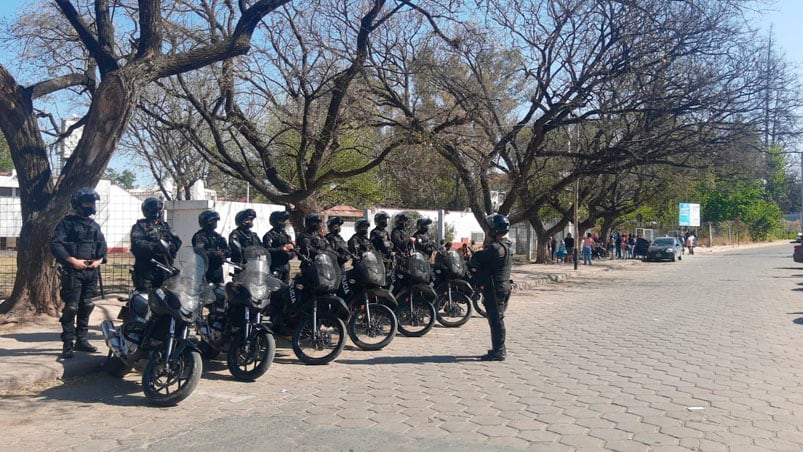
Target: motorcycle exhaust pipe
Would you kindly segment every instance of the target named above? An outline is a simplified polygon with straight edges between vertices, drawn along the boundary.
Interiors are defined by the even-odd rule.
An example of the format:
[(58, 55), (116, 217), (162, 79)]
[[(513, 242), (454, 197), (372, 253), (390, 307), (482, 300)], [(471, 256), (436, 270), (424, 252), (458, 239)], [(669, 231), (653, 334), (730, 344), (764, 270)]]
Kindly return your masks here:
[(101, 328), (104, 339), (108, 347), (118, 354), (121, 350), (121, 346), (119, 334), (116, 329), (113, 322), (110, 320), (105, 320), (100, 324)]

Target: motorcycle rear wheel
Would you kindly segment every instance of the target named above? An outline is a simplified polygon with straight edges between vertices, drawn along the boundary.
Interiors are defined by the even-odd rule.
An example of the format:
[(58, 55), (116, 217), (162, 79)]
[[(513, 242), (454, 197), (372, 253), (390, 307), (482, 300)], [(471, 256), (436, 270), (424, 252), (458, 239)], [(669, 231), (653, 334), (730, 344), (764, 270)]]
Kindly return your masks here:
[(395, 315), (391, 309), (384, 305), (376, 303), (371, 303), (367, 306), (370, 312), (370, 322), (367, 313), (364, 309), (355, 312), (351, 315), (348, 325), (348, 334), (354, 344), (364, 350), (379, 350), (391, 343), (397, 332), (398, 321)]
[(433, 327), (436, 320), (436, 311), (432, 303), (419, 296), (414, 297), (408, 292), (402, 299), (396, 311), (396, 316), (398, 320), (398, 329), (404, 336), (411, 337), (420, 337), (428, 333)]
[(234, 339), (228, 350), (227, 359), (227, 366), (232, 375), (237, 379), (243, 381), (253, 381), (263, 375), (268, 369), (272, 363), (275, 355), (276, 347), (274, 337), (266, 331), (257, 331), (246, 341), (240, 336)]
[(188, 397), (193, 391), (199, 382), (202, 371), (202, 359), (199, 351), (187, 348), (172, 363), (169, 372), (165, 367), (165, 362), (161, 353), (153, 353), (143, 373), (142, 384), (144, 393), (150, 403), (157, 406), (173, 406)]
[(293, 350), (298, 359), (306, 364), (317, 365), (327, 364), (337, 358), (345, 346), (346, 328), (342, 320), (333, 314), (326, 313), (317, 315), (317, 324), (315, 326), (311, 315), (304, 316), (297, 324), (292, 337), (292, 344)]
[(462, 292), (453, 290), (451, 303), (448, 295), (440, 295), (437, 302), (437, 321), (446, 327), (458, 327), (464, 325), (471, 318), (472, 310), (472, 302), (469, 296)]

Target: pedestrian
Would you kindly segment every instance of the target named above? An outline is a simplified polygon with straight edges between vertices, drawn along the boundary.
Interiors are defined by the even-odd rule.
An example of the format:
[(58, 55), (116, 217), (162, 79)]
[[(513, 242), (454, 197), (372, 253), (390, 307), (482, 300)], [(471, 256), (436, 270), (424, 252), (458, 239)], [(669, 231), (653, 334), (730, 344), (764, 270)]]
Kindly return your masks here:
[(550, 243), (550, 256), (552, 261), (556, 261), (556, 256), (558, 249), (558, 243), (555, 237), (556, 236), (552, 236)]
[(621, 258), (622, 256), (622, 251), (621, 253), (623, 237), (622, 236), (618, 231), (615, 236), (614, 242), (615, 250), (615, 257), (617, 258)]
[(694, 255), (694, 245), (695, 245), (694, 241), (695, 237), (694, 235), (690, 233), (687, 237), (686, 240), (685, 245), (687, 248), (690, 255)]
[(132, 278), (135, 289), (139, 292), (147, 294), (150, 290), (160, 288), (166, 277), (163, 271), (151, 261), (156, 260), (164, 264), (171, 265), (182, 243), (179, 237), (173, 234), (170, 227), (162, 218), (164, 203), (159, 199), (151, 197), (146, 199), (141, 206), (144, 217), (136, 222), (132, 229), (130, 234), (131, 252), (135, 258)]
[(506, 216), (499, 214), (489, 215), (485, 220), (488, 230), (483, 249), (473, 254), (472, 265), (478, 269), (477, 278), (483, 292), (485, 308), (490, 329), (492, 348), (484, 355), (479, 358), (483, 361), (504, 361), (506, 357), (506, 348), (505, 344), (506, 332), (504, 321), (504, 316), (509, 300), (511, 289), (510, 273), (512, 260), (511, 242), (505, 238), (511, 226)]
[(595, 246), (595, 242), (593, 238), (591, 233), (587, 233), (587, 236), (583, 240), (582, 244), (583, 260), (583, 265), (592, 265), (592, 255), (591, 257), (593, 247)]
[(575, 240), (572, 236), (571, 233), (567, 233), (564, 242), (566, 250), (566, 257), (563, 262), (573, 262), (574, 257), (573, 253), (575, 248)]
[(285, 283), (289, 283), (290, 269), (290, 261), (295, 255), (294, 248), (294, 244), (290, 235), (286, 231), (286, 224), (290, 214), (286, 211), (273, 211), (269, 217), (269, 221), (272, 227), (262, 238), (263, 246), (268, 249), (271, 257), (270, 271)]
[(565, 244), (563, 240), (560, 240), (558, 244), (558, 251), (556, 255), (558, 263), (559, 262), (563, 262), (567, 253), (567, 250)]
[(72, 195), (70, 203), (75, 213), (67, 216), (60, 221), (54, 231), (50, 244), (50, 250), (60, 265), (61, 285), (60, 293), (64, 307), (60, 319), (62, 329), (61, 338), (63, 345), (61, 357), (65, 359), (72, 358), (74, 350), (93, 353), (98, 349), (89, 343), (87, 338), (88, 332), (89, 317), (94, 308), (92, 300), (99, 280), (99, 272), (101, 263), (105, 262), (107, 254), (107, 244), (99, 225), (91, 218), (96, 212), (96, 203), (100, 198), (94, 189), (85, 186)]
[(226, 258), (230, 256), (228, 245), (225, 238), (215, 231), (221, 216), (214, 210), (205, 210), (199, 214), (198, 222), (201, 229), (194, 234), (191, 241), (193, 247), (197, 249), (207, 257), (208, 266), (206, 274), (206, 281), (213, 284), (222, 285), (224, 281), (223, 268), (223, 263)]
[(623, 259), (627, 259), (628, 257), (628, 250), (627, 252), (628, 244), (628, 236), (626, 233), (621, 235), (621, 241), (619, 245), (620, 255), (619, 257)]

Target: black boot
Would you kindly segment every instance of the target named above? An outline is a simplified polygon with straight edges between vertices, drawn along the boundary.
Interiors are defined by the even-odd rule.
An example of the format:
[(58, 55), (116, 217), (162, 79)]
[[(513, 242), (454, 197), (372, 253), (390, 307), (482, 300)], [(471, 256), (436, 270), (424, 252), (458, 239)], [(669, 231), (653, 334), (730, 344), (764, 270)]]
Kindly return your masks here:
[(63, 347), (61, 357), (63, 359), (68, 359), (73, 358), (73, 352), (74, 346), (72, 341), (68, 341), (70, 342), (63, 342)]
[(92, 353), (97, 352), (97, 348), (89, 343), (86, 339), (78, 339), (75, 344), (74, 349), (78, 351)]
[(506, 359), (506, 355), (504, 351), (497, 351), (489, 350), (487, 354), (480, 357), (480, 361), (503, 361)]

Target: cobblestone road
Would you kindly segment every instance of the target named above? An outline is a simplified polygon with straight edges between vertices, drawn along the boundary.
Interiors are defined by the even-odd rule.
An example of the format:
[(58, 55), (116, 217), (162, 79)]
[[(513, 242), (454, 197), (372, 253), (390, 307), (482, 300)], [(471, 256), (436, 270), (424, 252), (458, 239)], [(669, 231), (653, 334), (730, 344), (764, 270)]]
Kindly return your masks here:
[(210, 363), (196, 392), (178, 407), (163, 409), (145, 407), (137, 374), (120, 381), (98, 375), (57, 387), (4, 397), (0, 402), (4, 420), (4, 450), (90, 450), (151, 448), (162, 450), (261, 448), (271, 450), (513, 450), (517, 449), (568, 450), (802, 450), (803, 441), (803, 395), (800, 384), (803, 367), (799, 358), (803, 329), (803, 267), (791, 261), (791, 245), (773, 246), (686, 257), (682, 262), (638, 264), (624, 270), (591, 273), (583, 277), (518, 292), (512, 299), (508, 319), (509, 358), (505, 363), (486, 363), (476, 360), (489, 346), (487, 323), (478, 317), (459, 329), (437, 328), (423, 338), (398, 337), (385, 351), (367, 352), (348, 348), (336, 363), (321, 367), (299, 365), (286, 343), (278, 352), (276, 362), (262, 379), (249, 385), (231, 380), (223, 362)]

